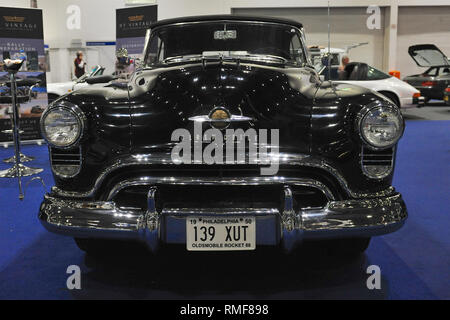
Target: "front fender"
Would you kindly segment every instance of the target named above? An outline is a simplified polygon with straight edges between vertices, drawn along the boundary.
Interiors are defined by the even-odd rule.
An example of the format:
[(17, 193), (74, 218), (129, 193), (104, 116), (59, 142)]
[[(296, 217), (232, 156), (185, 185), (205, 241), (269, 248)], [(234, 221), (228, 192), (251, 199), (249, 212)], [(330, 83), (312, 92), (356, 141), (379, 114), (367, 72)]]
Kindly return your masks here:
[(390, 186), (392, 181), (392, 177), (393, 173), (384, 179), (370, 179), (363, 173), (361, 165), (361, 154), (363, 146), (359, 133), (356, 128), (355, 123), (358, 113), (366, 106), (377, 102), (392, 106), (392, 103), (382, 95), (374, 91), (358, 86), (350, 84), (337, 82), (323, 82), (318, 89), (315, 95), (311, 116), (311, 154), (322, 157), (334, 162), (339, 171), (348, 178), (349, 184), (356, 189), (367, 192), (376, 192)]

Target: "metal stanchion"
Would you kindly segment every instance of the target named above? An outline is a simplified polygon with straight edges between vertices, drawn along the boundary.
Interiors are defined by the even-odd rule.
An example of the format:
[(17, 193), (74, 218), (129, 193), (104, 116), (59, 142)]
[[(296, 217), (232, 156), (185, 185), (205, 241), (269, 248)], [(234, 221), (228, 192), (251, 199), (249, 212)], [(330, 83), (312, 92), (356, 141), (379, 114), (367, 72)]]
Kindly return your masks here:
[[(36, 158), (27, 156), (21, 152), (20, 153), (20, 161), (21, 163), (30, 162), (34, 160)], [(15, 158), (16, 159), (15, 155), (11, 157), (3, 160), (4, 163), (14, 163), (16, 162)], [(10, 114), (9, 112), (7, 113), (11, 115), (10, 116), (11, 120), (11, 127), (13, 128), (14, 126), (13, 114), (12, 109), (13, 109), (11, 106), (11, 110)], [(11, 130), (7, 130), (1, 131), (4, 133), (13, 135), (13, 129), (10, 129)], [(23, 133), (23, 131), (21, 130), (19, 130), (19, 135)]]
[(19, 187), (19, 199), (23, 200), (24, 196), (22, 185), (22, 177), (34, 175), (42, 172), (44, 170), (40, 168), (31, 168), (24, 165), (20, 163), (21, 154), (20, 151), (20, 137), (19, 114), (17, 99), (16, 74), (23, 64), (24, 60), (5, 60), (5, 65), (10, 76), (11, 86), (11, 99), (13, 111), (13, 126), (12, 131), (15, 150), (15, 163), (13, 167), (6, 170), (0, 171), (0, 178), (17, 178)]
[[(31, 98), (31, 93), (37, 81), (29, 81), (27, 80), (25, 84), (22, 85), (30, 87), (29, 88), (28, 92), (29, 90), (28, 96), (27, 96), (21, 97), (17, 97), (17, 88), (16, 91), (16, 102), (19, 106), (18, 107), (20, 111), (20, 98), (26, 98), (28, 97), (28, 101), (29, 101), (33, 98)], [(31, 157), (24, 155), (21, 151), (20, 156), (20, 161), (21, 163), (30, 162), (34, 160), (34, 157)], [(10, 117), (11, 121), (11, 128), (15, 127), (14, 126), (13, 107), (12, 104), (8, 109), (7, 113)], [(15, 155), (11, 157), (3, 160), (4, 163), (15, 163)], [(13, 134), (13, 129), (9, 129), (11, 130), (6, 130), (2, 131), (3, 133), (8, 134)], [(24, 132), (21, 130), (19, 130), (19, 135), (20, 135)], [(10, 82), (6, 84), (11, 87), (11, 82)], [(13, 99), (10, 97), (5, 97), (8, 98)], [(16, 82), (16, 87), (17, 85), (17, 80)]]

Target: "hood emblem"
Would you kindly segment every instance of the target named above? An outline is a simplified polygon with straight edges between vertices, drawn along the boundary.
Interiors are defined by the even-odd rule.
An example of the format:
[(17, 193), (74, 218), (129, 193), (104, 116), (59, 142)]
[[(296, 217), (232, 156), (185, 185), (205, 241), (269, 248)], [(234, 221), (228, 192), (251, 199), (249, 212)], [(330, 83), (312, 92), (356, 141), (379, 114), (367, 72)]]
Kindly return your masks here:
[(240, 115), (232, 115), (226, 108), (222, 107), (215, 108), (207, 115), (196, 116), (189, 118), (190, 121), (199, 122), (206, 122), (210, 124), (214, 128), (222, 130), (228, 128), (231, 123), (238, 122), (247, 122), (254, 121), (253, 118)]
[(231, 119), (231, 115), (228, 110), (227, 110), (223, 108), (216, 108), (215, 110), (214, 108), (208, 116), (211, 120), (218, 121), (225, 121)]

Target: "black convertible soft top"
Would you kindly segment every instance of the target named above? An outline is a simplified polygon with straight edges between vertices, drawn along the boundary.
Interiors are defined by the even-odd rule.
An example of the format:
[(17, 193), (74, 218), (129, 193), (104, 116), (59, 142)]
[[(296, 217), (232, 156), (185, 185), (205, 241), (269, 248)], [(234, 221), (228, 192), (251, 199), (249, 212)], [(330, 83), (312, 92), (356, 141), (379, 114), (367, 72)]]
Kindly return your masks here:
[(192, 16), (161, 20), (154, 23), (150, 26), (151, 29), (162, 26), (179, 23), (184, 23), (202, 21), (218, 21), (222, 20), (241, 21), (247, 21), (266, 22), (284, 24), (300, 28), (304, 27), (301, 23), (293, 20), (272, 17), (262, 16), (255, 16), (233, 15), (201, 15), (199, 16)]

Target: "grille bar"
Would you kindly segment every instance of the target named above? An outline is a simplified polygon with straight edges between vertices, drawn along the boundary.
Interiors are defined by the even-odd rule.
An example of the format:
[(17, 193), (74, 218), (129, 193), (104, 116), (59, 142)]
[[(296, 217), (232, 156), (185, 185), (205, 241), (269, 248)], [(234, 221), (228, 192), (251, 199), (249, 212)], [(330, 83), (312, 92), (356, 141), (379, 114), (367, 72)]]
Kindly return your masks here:
[(79, 173), (82, 163), (82, 155), (80, 146), (75, 148), (67, 149), (68, 150), (51, 148), (50, 151), (51, 164), (53, 172), (62, 177), (69, 178), (74, 176)]
[[(145, 210), (147, 203), (149, 190), (152, 188), (158, 188), (155, 195), (158, 210), (160, 211), (164, 208), (189, 208), (193, 209), (206, 208), (239, 208), (243, 209), (250, 208), (256, 209), (265, 208), (273, 208), (282, 210), (283, 204), (283, 185), (218, 185), (214, 186), (192, 185), (159, 185), (157, 186), (135, 185), (133, 186), (128, 186), (118, 192), (110, 201), (114, 201), (119, 208), (133, 208), (139, 210)], [(321, 190), (313, 186), (299, 186), (293, 185), (288, 187), (290, 188), (292, 204), (296, 209), (325, 207), (330, 200), (325, 196)]]
[(373, 150), (366, 147), (362, 147), (361, 158), (361, 163), (362, 169), (365, 174), (371, 178), (375, 178), (380, 179), (384, 178), (389, 175), (392, 171), (394, 164), (395, 149), (391, 148), (384, 150)]

